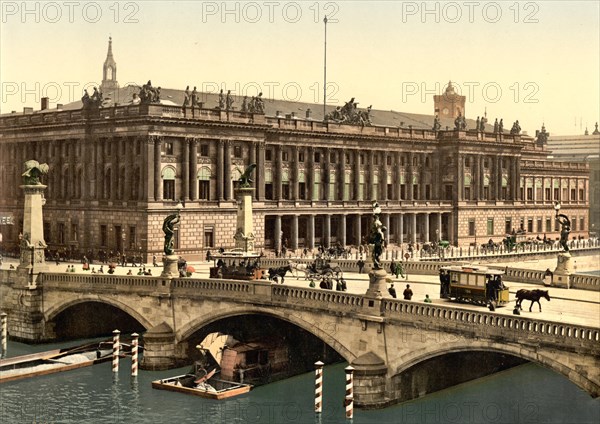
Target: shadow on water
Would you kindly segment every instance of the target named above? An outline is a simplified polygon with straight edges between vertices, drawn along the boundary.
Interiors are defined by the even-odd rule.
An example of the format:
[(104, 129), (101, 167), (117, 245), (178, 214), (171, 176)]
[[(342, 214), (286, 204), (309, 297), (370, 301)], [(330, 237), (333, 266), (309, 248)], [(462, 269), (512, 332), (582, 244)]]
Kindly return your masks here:
[[(205, 423), (210, 424), (259, 423), (288, 424), (303, 423), (317, 424), (346, 423), (343, 404), (344, 392), (344, 369), (347, 363), (324, 367), (323, 401), (324, 409), (320, 417), (314, 415), (314, 372), (307, 373), (254, 389), (250, 393), (222, 401), (214, 401), (188, 395), (151, 389), (151, 381), (188, 372), (188, 368), (156, 372), (140, 371), (135, 383), (130, 376), (131, 359), (121, 359), (118, 379), (113, 376), (110, 362), (68, 372), (3, 384), (0, 388), (0, 421), (8, 423), (35, 422), (72, 423)], [(526, 364), (509, 370), (432, 394), (417, 400), (379, 410), (356, 410), (352, 424), (427, 423), (600, 423), (600, 400), (594, 400), (562, 376), (535, 364)], [(44, 348), (10, 343), (9, 347), (15, 355), (50, 349), (48, 344)]]

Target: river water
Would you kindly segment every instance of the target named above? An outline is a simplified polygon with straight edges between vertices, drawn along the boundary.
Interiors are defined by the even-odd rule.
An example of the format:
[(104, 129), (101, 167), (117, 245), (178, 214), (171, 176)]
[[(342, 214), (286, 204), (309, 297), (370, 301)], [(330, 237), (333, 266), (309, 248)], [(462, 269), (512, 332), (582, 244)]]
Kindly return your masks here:
[[(300, 423), (346, 423), (343, 405), (344, 389), (344, 364), (328, 365), (324, 370), (324, 411), (319, 417), (314, 414), (314, 373), (308, 373), (268, 385), (255, 388), (248, 394), (222, 401), (214, 401), (188, 395), (152, 389), (150, 381), (184, 373), (188, 368), (157, 372), (141, 371), (135, 381), (129, 377), (131, 358), (121, 359), (119, 377), (114, 377), (109, 362), (82, 369), (3, 384), (0, 387), (0, 422), (9, 424), (18, 423), (213, 423), (271, 423), (275, 424)], [(535, 364), (526, 364), (501, 373), (451, 388), (417, 400), (379, 410), (355, 410), (353, 424), (371, 423), (600, 423), (600, 399), (595, 400), (562, 376)], [(66, 346), (53, 344), (32, 346), (9, 341), (8, 356), (16, 356)], [(68, 346), (78, 345), (72, 342)]]

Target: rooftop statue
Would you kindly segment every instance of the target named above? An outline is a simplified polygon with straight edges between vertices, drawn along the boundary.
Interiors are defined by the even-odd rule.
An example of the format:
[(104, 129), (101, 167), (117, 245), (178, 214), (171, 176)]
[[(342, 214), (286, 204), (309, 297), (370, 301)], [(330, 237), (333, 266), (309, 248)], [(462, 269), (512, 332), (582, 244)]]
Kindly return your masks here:
[(49, 170), (49, 166), (46, 164), (39, 164), (39, 162), (34, 160), (29, 160), (24, 163), (25, 170), (22, 175), (24, 185), (41, 185), (40, 179), (41, 175), (47, 174)]
[(232, 110), (234, 101), (233, 97), (231, 94), (231, 90), (228, 90), (225, 102), (226, 110)]
[(440, 120), (438, 115), (436, 114), (434, 119), (434, 123), (432, 129), (434, 131), (438, 131), (441, 129), (441, 125)]
[(340, 123), (353, 125), (372, 126), (371, 117), (372, 104), (365, 110), (359, 110), (357, 106), (359, 102), (355, 102), (353, 97), (342, 107), (338, 107), (333, 111), (327, 114), (324, 118), (325, 121), (332, 121), (336, 123)]
[(510, 134), (516, 134), (516, 135), (520, 134), (521, 130), (521, 128), (518, 120), (516, 120), (513, 125), (510, 131)]
[(164, 249), (164, 253), (167, 255), (174, 255), (174, 238), (175, 226), (180, 223), (180, 218), (179, 213), (168, 215), (164, 220), (162, 229), (165, 234)]
[(141, 87), (137, 86), (140, 88), (139, 95), (142, 104), (160, 103), (160, 95), (161, 87), (153, 88), (150, 80)]
[(252, 173), (256, 167), (256, 164), (250, 164), (242, 174), (242, 172), (240, 168), (236, 166), (236, 168), (241, 175), (240, 176), (238, 180), (240, 184), (240, 188), (246, 188), (251, 187), (251, 183), (255, 182), (250, 178)]
[(102, 93), (95, 87), (93, 87), (94, 93), (90, 97), (86, 89), (84, 90), (84, 94), (81, 100), (83, 105), (84, 110), (94, 109), (98, 109), (102, 107), (103, 99)]

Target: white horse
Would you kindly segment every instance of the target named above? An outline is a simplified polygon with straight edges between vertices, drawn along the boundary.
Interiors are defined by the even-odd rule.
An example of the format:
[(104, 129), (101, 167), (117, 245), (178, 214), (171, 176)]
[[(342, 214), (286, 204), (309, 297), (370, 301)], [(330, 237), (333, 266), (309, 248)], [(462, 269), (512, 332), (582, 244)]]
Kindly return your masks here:
[(292, 270), (292, 272), (295, 278), (298, 278), (298, 272), (300, 272), (304, 273), (305, 280), (306, 278), (307, 280), (310, 273), (308, 269), (308, 265), (304, 263), (297, 263), (290, 261), (289, 260), (289, 264)]

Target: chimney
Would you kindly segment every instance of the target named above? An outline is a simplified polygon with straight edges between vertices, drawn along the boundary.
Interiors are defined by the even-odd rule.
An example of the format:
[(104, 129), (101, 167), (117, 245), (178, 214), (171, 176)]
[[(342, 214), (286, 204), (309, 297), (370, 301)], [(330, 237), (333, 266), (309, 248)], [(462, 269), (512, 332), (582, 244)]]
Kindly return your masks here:
[(310, 108), (309, 107), (306, 111), (306, 117), (307, 119), (311, 118), (311, 116), (312, 112)]
[(23, 109), (23, 113), (26, 114), (32, 114), (33, 112), (33, 107), (24, 107)]
[(59, 104), (61, 103), (57, 104), (57, 108), (58, 110), (62, 110), (63, 108), (63, 104)]
[(41, 100), (41, 110), (45, 110), (49, 109), (49, 98), (47, 97), (42, 97)]

